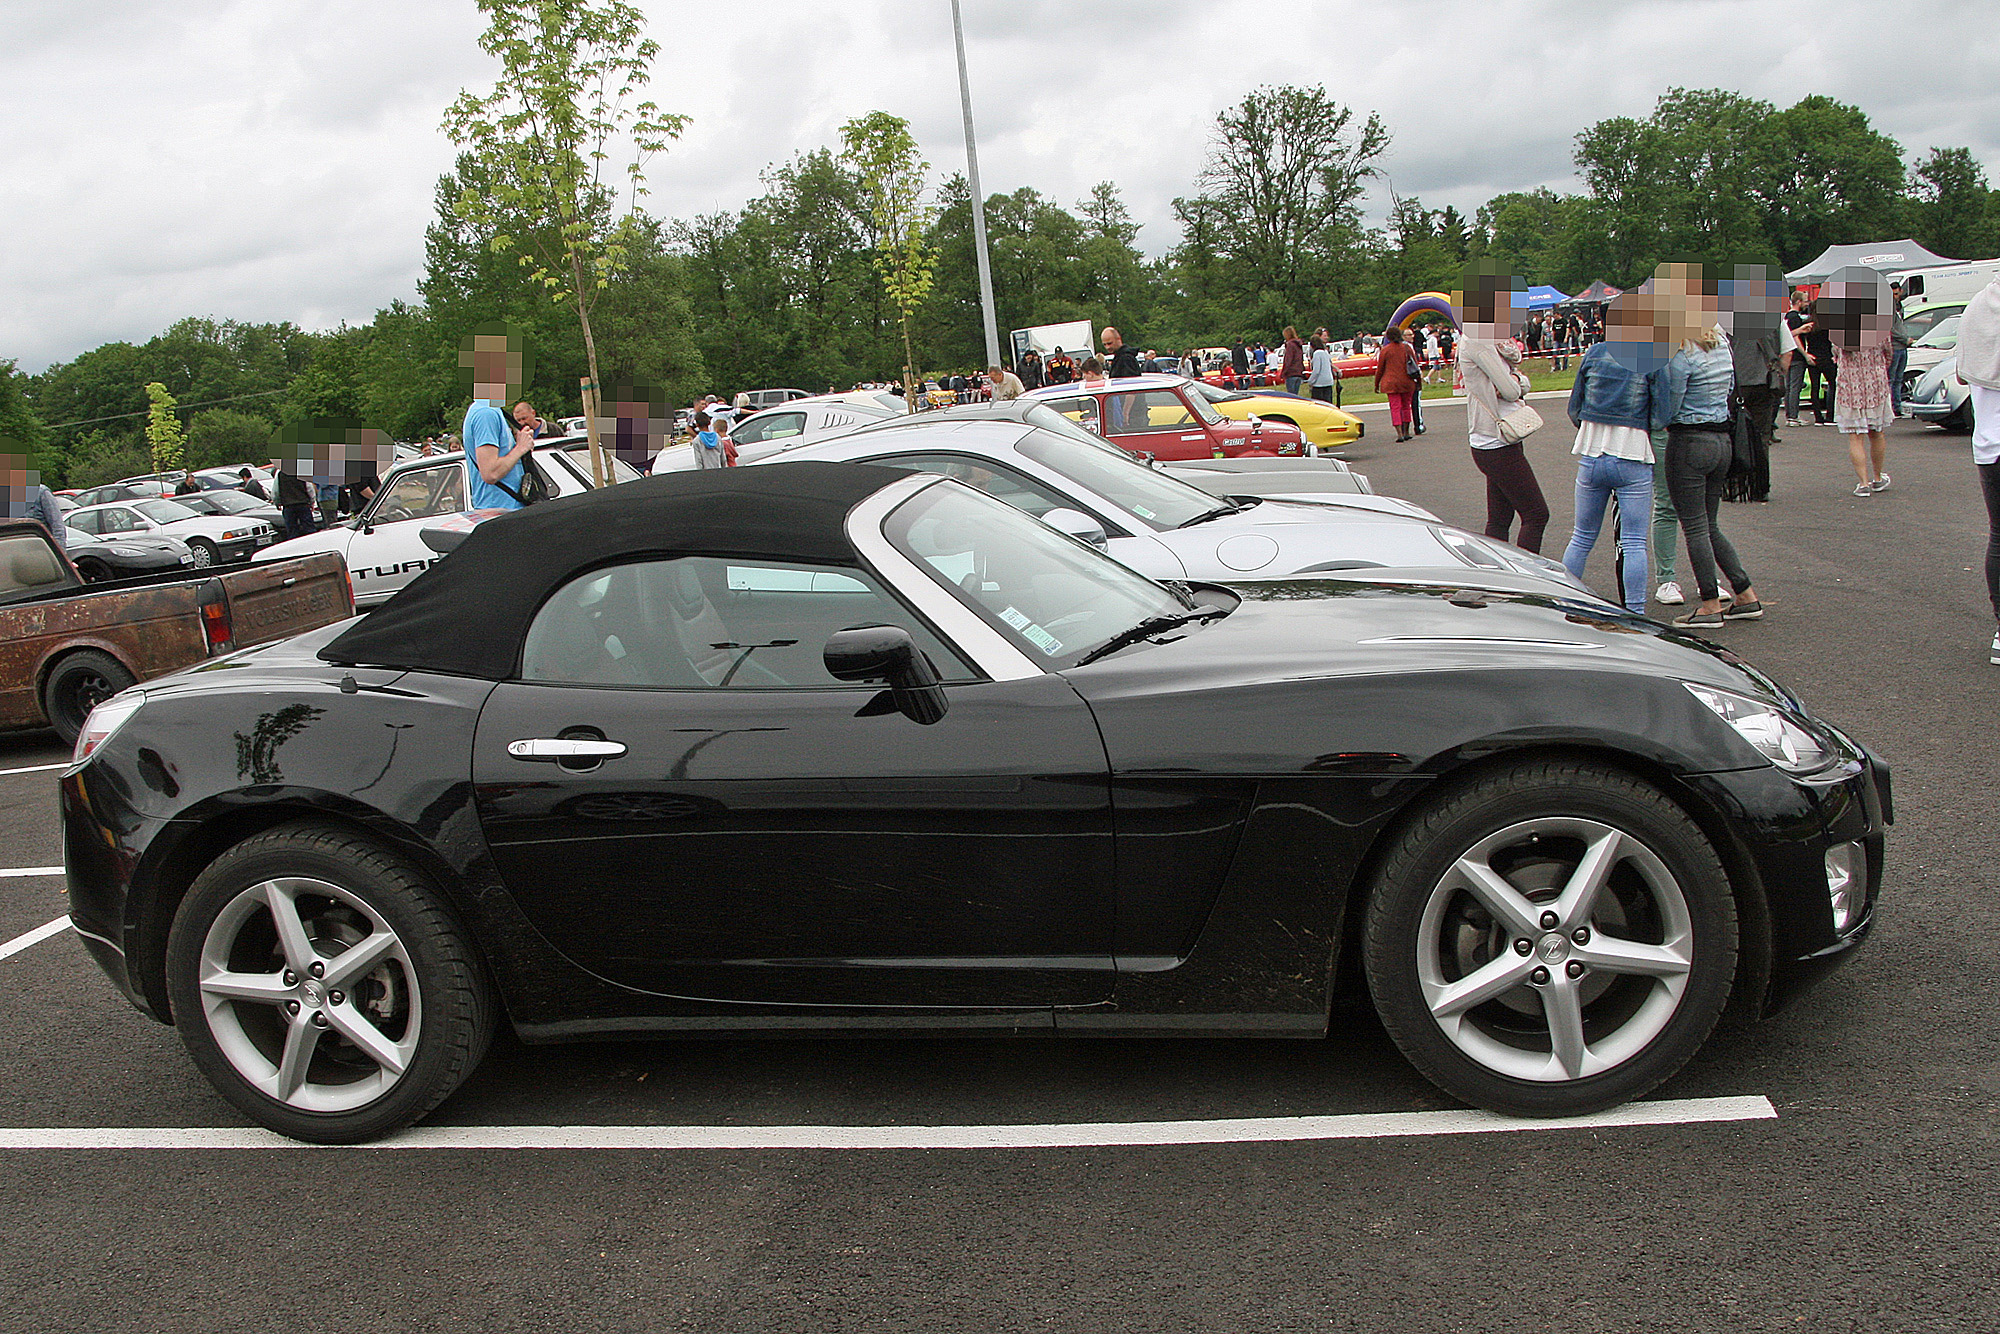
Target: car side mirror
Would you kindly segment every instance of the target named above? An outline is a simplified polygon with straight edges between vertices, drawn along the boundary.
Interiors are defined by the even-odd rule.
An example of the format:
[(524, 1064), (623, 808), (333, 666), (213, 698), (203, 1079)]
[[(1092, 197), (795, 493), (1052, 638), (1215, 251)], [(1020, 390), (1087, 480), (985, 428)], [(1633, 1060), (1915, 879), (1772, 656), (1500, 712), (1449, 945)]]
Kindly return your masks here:
[(1246, 420), (1253, 432), (1261, 430), (1263, 423), (1262, 419), (1254, 413), (1250, 413), (1246, 415)]
[(862, 710), (865, 715), (897, 710), (920, 724), (931, 725), (944, 718), (948, 702), (930, 660), (917, 646), (907, 630), (899, 626), (881, 624), (844, 628), (830, 637), (823, 651), (824, 666), (831, 677), (842, 682), (887, 684), (886, 700), (880, 697)]
[(1069, 508), (1055, 508), (1041, 516), (1043, 522), (1060, 531), (1098, 548), (1106, 548), (1108, 541), (1107, 533), (1099, 521), (1077, 510)]

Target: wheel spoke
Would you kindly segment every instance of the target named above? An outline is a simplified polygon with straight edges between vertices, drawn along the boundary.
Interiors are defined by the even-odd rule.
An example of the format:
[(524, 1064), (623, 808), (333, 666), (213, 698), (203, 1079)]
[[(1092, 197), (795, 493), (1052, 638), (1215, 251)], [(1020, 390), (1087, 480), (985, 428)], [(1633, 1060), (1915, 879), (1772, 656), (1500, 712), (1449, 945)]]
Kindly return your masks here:
[(1566, 883), (1555, 906), (1565, 928), (1588, 925), (1598, 897), (1620, 859), (1625, 836), (1615, 829), (1607, 829), (1602, 836), (1590, 844)]
[(387, 954), (397, 947), (397, 937), (391, 932), (378, 930), (365, 939), (350, 947), (326, 962), (324, 980), (329, 987), (344, 986), (371, 969)]
[(1600, 935), (1593, 938), (1588, 946), (1576, 949), (1575, 957), (1590, 967), (1612, 973), (1669, 978), (1685, 975), (1692, 965), (1685, 939), (1657, 945)]
[(405, 1044), (398, 1044), (384, 1034), (350, 1003), (328, 1006), (324, 1011), (333, 1028), (351, 1041), (371, 1059), (392, 1075), (400, 1075), (407, 1066), (410, 1053)]
[(202, 979), (200, 986), (204, 994), (229, 999), (279, 1005), (295, 996), (294, 988), (286, 985), (280, 974), (244, 973), (218, 971)]
[(264, 896), (287, 962), (296, 971), (304, 974), (310, 964), (319, 958), (300, 917), (294, 896), (289, 890), (272, 881), (264, 887)]
[(1552, 1053), (1567, 1077), (1573, 1079), (1581, 1077), (1588, 1050), (1584, 1039), (1580, 997), (1577, 987), (1567, 978), (1557, 977), (1542, 988), (1542, 1003), (1550, 1034)]
[(1510, 934), (1516, 936), (1532, 936), (1539, 931), (1537, 913), (1534, 905), (1486, 862), (1467, 855), (1459, 859), (1453, 868), (1465, 881), (1469, 890), (1501, 923)]
[(1434, 1016), (1441, 1019), (1453, 1017), (1508, 991), (1522, 984), (1536, 963), (1533, 957), (1521, 957), (1508, 950), (1461, 979), (1441, 986), (1425, 986), (1426, 999)]
[(303, 1014), (294, 1019), (288, 1026), (284, 1048), (277, 1072), (277, 1097), (282, 1101), (291, 1102), (304, 1083), (322, 1030), (309, 1023)]

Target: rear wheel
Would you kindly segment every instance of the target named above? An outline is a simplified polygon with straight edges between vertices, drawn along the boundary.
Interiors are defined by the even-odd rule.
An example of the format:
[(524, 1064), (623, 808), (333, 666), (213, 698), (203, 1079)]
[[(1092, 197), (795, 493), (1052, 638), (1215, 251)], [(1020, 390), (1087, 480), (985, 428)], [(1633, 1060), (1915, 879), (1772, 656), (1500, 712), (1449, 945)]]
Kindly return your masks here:
[(198, 877), (176, 914), (168, 943), (167, 982), (174, 1022), (194, 1063), (224, 1097), (252, 1119), (282, 1135), (322, 1143), (357, 1143), (393, 1132), (425, 1115), (455, 1089), (479, 1062), (491, 1037), (494, 1006), (482, 970), (441, 899), (414, 869), (364, 837), (334, 828), (294, 823), (253, 837), (229, 850)]
[(1415, 1066), (1447, 1093), (1503, 1114), (1540, 1117), (1588, 1114), (1641, 1096), (1674, 1074), (1703, 1042), (1722, 1013), (1732, 986), (1737, 948), (1735, 907), (1725, 872), (1701, 830), (1662, 792), (1629, 774), (1585, 763), (1538, 761), (1491, 773), (1441, 797), (1404, 832), (1383, 864), (1369, 908), (1364, 946), (1368, 983), (1386, 1028)]
[(45, 676), (42, 689), (43, 714), (65, 743), (74, 743), (91, 711), (98, 704), (134, 684), (136, 678), (118, 660), (99, 650), (80, 650), (59, 660)]
[(87, 582), (100, 582), (110, 579), (112, 575), (111, 569), (99, 559), (88, 557), (77, 559), (75, 563), (80, 576)]
[(192, 564), (196, 567), (206, 568), (215, 565), (218, 559), (216, 546), (205, 538), (192, 538), (188, 544), (193, 555)]

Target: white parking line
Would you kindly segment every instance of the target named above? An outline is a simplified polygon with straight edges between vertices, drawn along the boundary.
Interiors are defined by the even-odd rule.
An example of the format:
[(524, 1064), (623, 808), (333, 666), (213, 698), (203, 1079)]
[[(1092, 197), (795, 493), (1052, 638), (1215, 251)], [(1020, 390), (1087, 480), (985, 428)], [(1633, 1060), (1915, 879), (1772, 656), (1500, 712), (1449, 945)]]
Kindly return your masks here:
[(0, 878), (55, 876), (63, 876), (66, 867), (60, 866), (46, 867), (0, 868)]
[[(1455, 1111), (1156, 1122), (942, 1126), (552, 1126), (420, 1127), (360, 1148), (491, 1150), (715, 1150), (992, 1149), (1160, 1146), (1474, 1134), (1478, 1133), (1589, 1130), (1616, 1127), (1775, 1119), (1778, 1113), (1765, 1096), (1646, 1101), (1567, 1120), (1523, 1120), (1474, 1111)], [(111, 1127), (107, 1128), (0, 1128), (0, 1150), (222, 1150), (319, 1148), (256, 1129)]]
[(0, 962), (31, 947), (39, 942), (62, 932), (71, 926), (70, 918), (65, 915), (32, 930), (0, 946)]
[(0, 770), (0, 776), (50, 771), (68, 768), (70, 761), (59, 763)]

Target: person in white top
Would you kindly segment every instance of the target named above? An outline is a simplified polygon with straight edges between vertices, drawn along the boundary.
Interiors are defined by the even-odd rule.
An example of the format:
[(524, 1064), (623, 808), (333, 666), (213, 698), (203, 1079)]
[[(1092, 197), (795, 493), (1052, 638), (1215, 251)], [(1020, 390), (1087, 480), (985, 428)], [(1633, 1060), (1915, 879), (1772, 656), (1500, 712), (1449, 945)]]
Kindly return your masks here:
[[(1972, 449), (1989, 517), (1989, 536), (1985, 559), (1985, 575), (1996, 621), (2000, 625), (2000, 277), (1972, 298), (1962, 317), (1957, 350), (1959, 375), (1968, 384), (1974, 424)], [(1989, 661), (2000, 666), (2000, 629), (1996, 629)]]
[(1620, 598), (1629, 611), (1644, 616), (1649, 592), (1648, 529), (1653, 507), (1654, 453), (1650, 432), (1666, 427), (1670, 408), (1666, 366), (1673, 350), (1656, 308), (1662, 303), (1650, 293), (1629, 293), (1615, 299), (1607, 313), (1605, 341), (1592, 346), (1579, 363), (1568, 412), (1578, 431), (1572, 453), (1578, 456), (1574, 528), (1562, 564), (1580, 580), (1601, 528), (1606, 505), (1615, 494), (1619, 505)]

